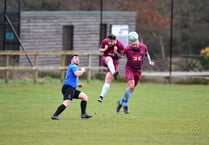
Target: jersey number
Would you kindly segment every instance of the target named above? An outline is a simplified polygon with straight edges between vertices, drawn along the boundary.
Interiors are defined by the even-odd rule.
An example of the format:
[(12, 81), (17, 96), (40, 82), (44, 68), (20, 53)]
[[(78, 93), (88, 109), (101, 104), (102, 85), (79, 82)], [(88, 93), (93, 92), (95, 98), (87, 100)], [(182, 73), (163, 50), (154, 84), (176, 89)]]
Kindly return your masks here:
[(142, 59), (142, 57), (140, 56), (136, 57), (133, 57), (133, 60), (136, 61), (141, 61)]

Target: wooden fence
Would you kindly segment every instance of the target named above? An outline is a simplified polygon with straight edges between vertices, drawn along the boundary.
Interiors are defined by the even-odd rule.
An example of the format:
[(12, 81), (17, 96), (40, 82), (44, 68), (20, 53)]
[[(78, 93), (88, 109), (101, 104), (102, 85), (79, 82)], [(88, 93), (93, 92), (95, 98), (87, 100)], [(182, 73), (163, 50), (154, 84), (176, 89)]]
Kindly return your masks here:
[[(0, 51), (0, 56), (5, 56), (5, 64), (4, 66), (0, 66), (0, 71), (5, 71), (5, 83), (8, 83), (9, 81), (9, 72), (12, 71), (18, 70), (27, 71), (32, 71), (33, 73), (33, 82), (36, 83), (38, 82), (38, 73), (39, 71), (48, 70), (60, 70), (61, 72), (60, 79), (62, 83), (64, 80), (65, 70), (66, 72), (67, 67), (65, 64), (65, 60), (67, 55), (70, 55), (77, 54), (80, 56), (85, 55), (83, 56), (87, 56), (87, 66), (83, 66), (87, 71), (87, 81), (88, 83), (91, 79), (92, 73), (91, 73), (93, 69), (97, 70), (102, 69), (106, 69), (102, 66), (92, 66), (92, 56), (99, 56), (102, 54), (89, 51), (84, 52), (82, 51)], [(33, 55), (34, 57), (34, 62), (32, 62), (33, 66), (19, 66), (21, 65), (15, 66), (11, 66), (10, 63), (10, 57), (13, 56), (21, 56), (19, 55), (24, 55), (29, 56)], [(61, 61), (60, 66), (40, 66), (39, 63), (39, 57), (42, 55), (60, 55), (61, 59)]]

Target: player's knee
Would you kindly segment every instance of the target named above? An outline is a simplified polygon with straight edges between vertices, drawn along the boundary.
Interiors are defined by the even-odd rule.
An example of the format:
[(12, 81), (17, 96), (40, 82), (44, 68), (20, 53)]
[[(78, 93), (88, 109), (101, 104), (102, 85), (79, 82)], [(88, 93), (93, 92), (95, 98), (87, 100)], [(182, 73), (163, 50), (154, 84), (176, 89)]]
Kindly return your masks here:
[(128, 86), (129, 90), (131, 90), (133, 93), (135, 86), (131, 84), (131, 85)]
[(64, 107), (68, 107), (70, 104), (71, 100), (66, 100), (62, 103), (66, 106)]
[(106, 83), (110, 84), (112, 80), (112, 78), (108, 78), (110, 79), (106, 79), (105, 82)]
[(84, 100), (88, 101), (86, 100), (88, 100), (88, 96), (84, 94), (83, 99)]
[(134, 87), (129, 89), (131, 90), (129, 91), (133, 92), (134, 91)]
[(88, 96), (85, 96), (81, 99), (84, 101), (88, 101)]
[(85, 101), (87, 101), (88, 100), (88, 96), (86, 94), (82, 93), (79, 95), (79, 98)]
[(111, 57), (107, 57), (105, 60), (105, 61), (107, 65), (109, 61), (113, 61)]
[(109, 83), (110, 84), (113, 78), (112, 74), (109, 72), (106, 74), (105, 81), (105, 83)]
[(105, 80), (105, 83), (110, 84), (111, 84), (112, 80), (112, 78), (110, 79)]

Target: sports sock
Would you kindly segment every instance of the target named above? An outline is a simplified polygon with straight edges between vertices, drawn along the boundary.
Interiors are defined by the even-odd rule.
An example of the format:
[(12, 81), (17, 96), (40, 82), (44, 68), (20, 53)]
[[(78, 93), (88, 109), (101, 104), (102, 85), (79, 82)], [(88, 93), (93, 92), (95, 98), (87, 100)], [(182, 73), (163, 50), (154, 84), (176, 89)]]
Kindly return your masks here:
[(128, 102), (130, 98), (132, 93), (131, 90), (126, 89), (123, 96), (122, 97), (121, 101), (120, 99), (120, 104), (122, 104), (124, 106), (128, 106)]
[(63, 104), (61, 104), (57, 109), (55, 113), (54, 112), (54, 116), (58, 116), (60, 114), (65, 110), (66, 106)]
[(81, 110), (81, 114), (85, 114), (86, 112), (87, 101), (82, 100), (80, 104)]
[(110, 84), (108, 83), (104, 83), (100, 96), (104, 97), (108, 91), (110, 87)]
[(116, 72), (115, 71), (114, 65), (112, 61), (108, 61), (107, 65), (112, 75)]

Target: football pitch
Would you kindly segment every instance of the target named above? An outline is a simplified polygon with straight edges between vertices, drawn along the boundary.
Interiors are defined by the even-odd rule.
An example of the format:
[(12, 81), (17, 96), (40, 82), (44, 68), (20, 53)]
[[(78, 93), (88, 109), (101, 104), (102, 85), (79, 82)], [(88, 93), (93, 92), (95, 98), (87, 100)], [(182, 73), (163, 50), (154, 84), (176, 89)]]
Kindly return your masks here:
[(73, 100), (70, 106), (60, 116), (59, 121), (49, 119), (56, 109), (62, 102), (61, 83), (57, 82), (40, 83), (36, 84), (30, 83), (13, 83), (5, 84), (0, 81), (0, 145), (208, 145), (209, 141), (209, 85), (186, 85), (142, 83), (137, 86), (129, 102), (129, 110), (130, 114), (125, 114), (122, 109), (118, 114), (115, 110), (117, 103), (128, 84), (121, 82), (113, 82), (109, 91), (105, 97), (103, 103), (98, 103), (97, 99), (104, 81), (94, 80), (89, 83), (82, 81), (85, 85), (81, 90), (86, 93), (89, 97), (87, 112), (93, 115), (93, 119), (80, 119), (80, 100)]

